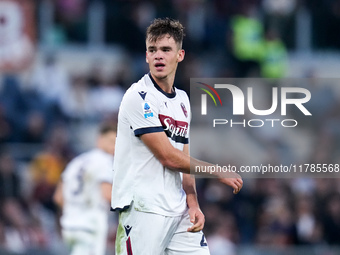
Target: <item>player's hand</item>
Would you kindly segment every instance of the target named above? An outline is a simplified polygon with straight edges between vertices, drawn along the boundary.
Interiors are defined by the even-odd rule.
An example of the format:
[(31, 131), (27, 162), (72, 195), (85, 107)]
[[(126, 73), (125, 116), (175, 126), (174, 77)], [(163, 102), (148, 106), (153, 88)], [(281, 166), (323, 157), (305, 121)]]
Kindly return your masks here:
[(205, 217), (201, 210), (197, 207), (193, 207), (195, 208), (189, 208), (189, 212), (190, 222), (194, 225), (187, 229), (188, 232), (198, 232), (202, 230), (204, 226), (205, 221)]
[(227, 185), (233, 188), (233, 193), (236, 194), (241, 190), (243, 185), (243, 181), (240, 175), (236, 173), (230, 173), (230, 177), (222, 178), (219, 179), (222, 183)]

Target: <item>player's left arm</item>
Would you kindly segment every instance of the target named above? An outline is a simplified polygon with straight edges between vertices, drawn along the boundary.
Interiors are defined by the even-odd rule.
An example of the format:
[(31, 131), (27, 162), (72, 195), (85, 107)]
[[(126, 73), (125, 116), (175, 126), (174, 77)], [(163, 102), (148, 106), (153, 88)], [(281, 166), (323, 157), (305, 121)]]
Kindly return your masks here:
[(102, 182), (100, 186), (101, 189), (101, 193), (104, 199), (109, 202), (111, 201), (111, 194), (112, 188), (112, 184), (107, 182)]
[[(200, 209), (198, 202), (196, 190), (196, 185), (194, 176), (190, 176), (190, 174), (187, 174), (183, 173), (183, 183), (182, 181), (183, 188), (186, 193), (187, 199), (187, 203), (189, 210), (190, 222), (194, 224), (191, 227), (187, 229), (187, 231), (192, 232), (197, 232), (202, 230), (204, 226), (205, 220), (205, 219), (204, 215)], [(188, 144), (185, 144), (183, 150), (184, 153), (189, 155), (189, 148)]]

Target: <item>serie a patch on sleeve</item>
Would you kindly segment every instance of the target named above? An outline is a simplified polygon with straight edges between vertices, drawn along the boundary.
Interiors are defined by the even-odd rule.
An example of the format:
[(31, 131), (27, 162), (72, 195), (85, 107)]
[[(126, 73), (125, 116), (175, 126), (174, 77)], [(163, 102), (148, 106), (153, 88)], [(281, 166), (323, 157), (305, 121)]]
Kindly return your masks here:
[(153, 113), (151, 104), (148, 102), (143, 102), (142, 104), (143, 110), (143, 114), (145, 119), (149, 118), (150, 117), (154, 117), (154, 113)]

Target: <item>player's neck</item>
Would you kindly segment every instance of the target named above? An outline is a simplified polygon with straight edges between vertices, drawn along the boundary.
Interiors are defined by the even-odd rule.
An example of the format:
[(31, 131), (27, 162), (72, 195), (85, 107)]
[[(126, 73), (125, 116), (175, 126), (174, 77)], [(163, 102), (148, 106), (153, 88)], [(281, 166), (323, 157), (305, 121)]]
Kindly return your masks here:
[(151, 74), (152, 77), (157, 84), (163, 91), (167, 93), (172, 93), (173, 91), (174, 77), (158, 78)]

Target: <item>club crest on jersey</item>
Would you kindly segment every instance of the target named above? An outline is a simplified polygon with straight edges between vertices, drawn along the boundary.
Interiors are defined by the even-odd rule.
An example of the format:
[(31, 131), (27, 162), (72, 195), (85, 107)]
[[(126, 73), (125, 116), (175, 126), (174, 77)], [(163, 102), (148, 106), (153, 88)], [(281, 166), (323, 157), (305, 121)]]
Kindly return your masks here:
[(149, 117), (153, 117), (154, 115), (152, 111), (151, 107), (149, 103), (146, 102), (142, 104), (143, 106), (143, 110), (144, 118), (147, 119)]
[(182, 104), (180, 104), (184, 114), (187, 119), (188, 115), (188, 114), (185, 106), (183, 102), (180, 103)]

